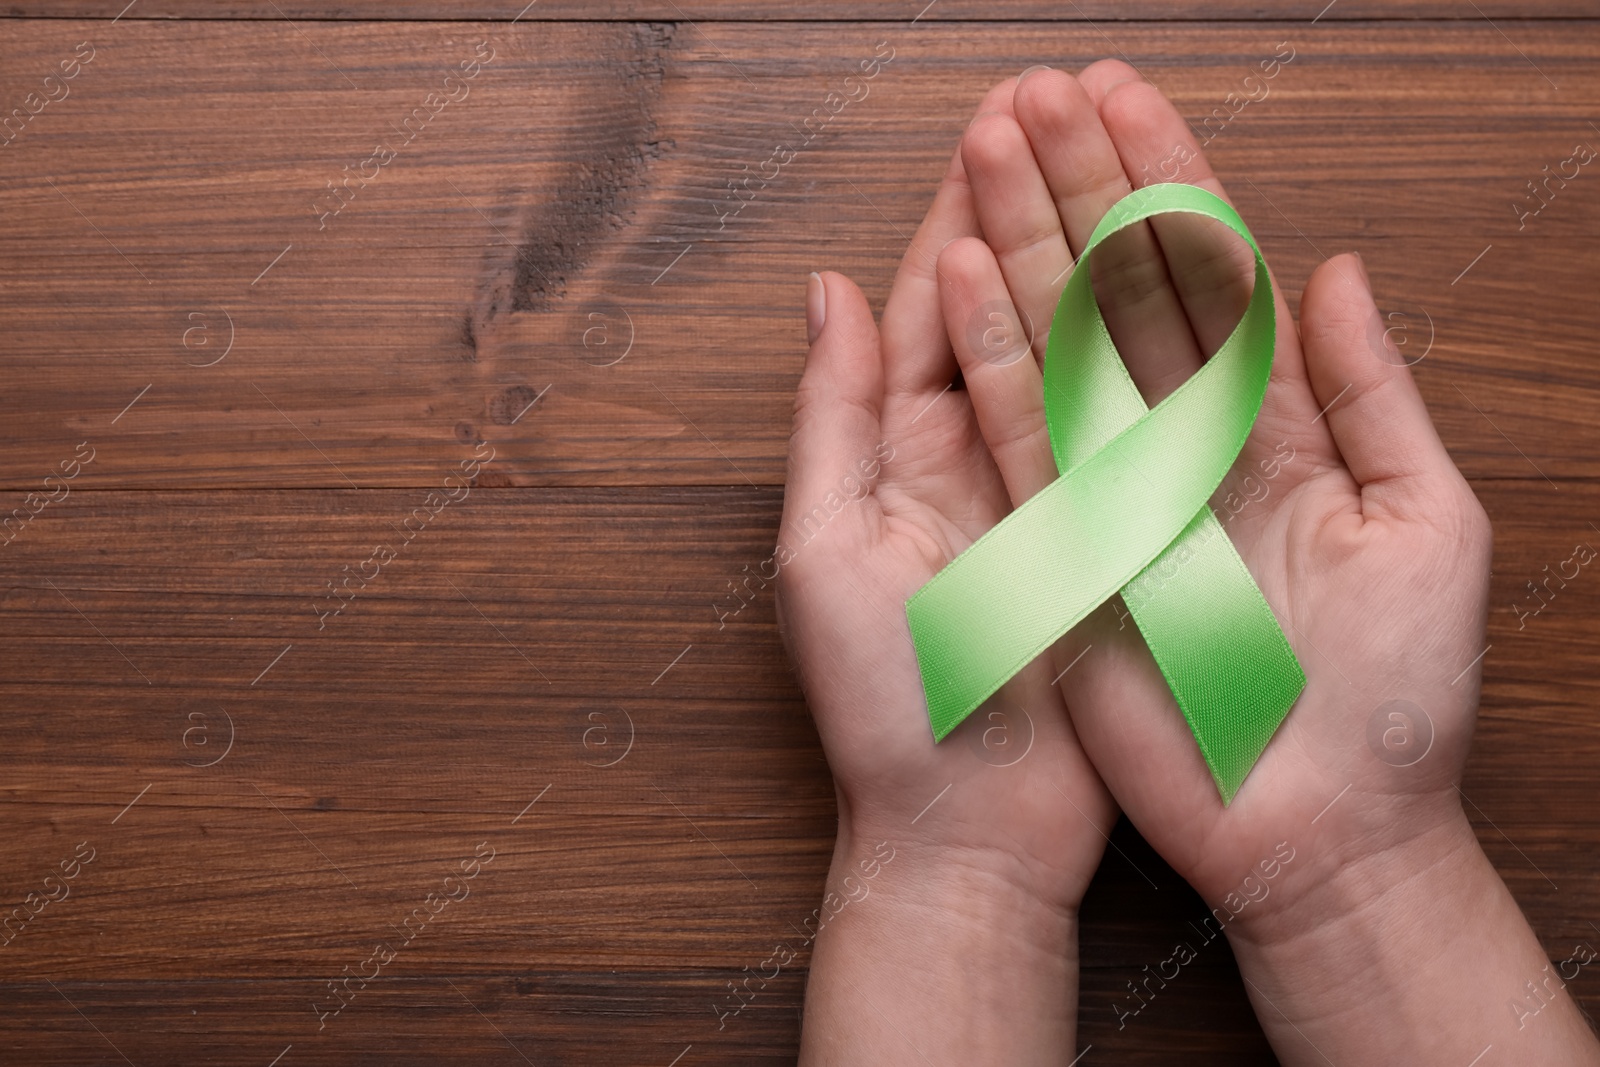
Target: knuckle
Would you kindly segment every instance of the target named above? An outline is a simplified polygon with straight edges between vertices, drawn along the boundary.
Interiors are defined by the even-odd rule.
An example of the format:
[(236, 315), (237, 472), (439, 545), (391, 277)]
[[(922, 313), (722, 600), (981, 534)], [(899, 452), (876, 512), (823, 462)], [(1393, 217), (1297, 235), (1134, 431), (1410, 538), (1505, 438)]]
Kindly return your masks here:
[(1147, 304), (1170, 287), (1164, 261), (1144, 256), (1113, 255), (1095, 262), (1092, 280), (1102, 307), (1121, 306), (1136, 308)]
[(1020, 132), (1013, 120), (1003, 114), (991, 113), (977, 117), (963, 134), (961, 145), (963, 162), (973, 169), (988, 171), (1000, 168), (1012, 157), (1016, 139), (1015, 134)]
[(1255, 270), (1254, 254), (1243, 244), (1231, 241), (1220, 245), (1207, 245), (1204, 251), (1192, 257), (1186, 257), (1173, 271), (1175, 281), (1186, 291), (1196, 296), (1210, 298), (1219, 295), (1247, 295)]

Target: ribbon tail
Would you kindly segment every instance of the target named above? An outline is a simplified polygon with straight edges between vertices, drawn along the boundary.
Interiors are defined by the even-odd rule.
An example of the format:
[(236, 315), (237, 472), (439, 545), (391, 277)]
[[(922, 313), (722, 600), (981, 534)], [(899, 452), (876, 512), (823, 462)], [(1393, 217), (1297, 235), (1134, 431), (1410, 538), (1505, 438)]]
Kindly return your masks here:
[(1273, 613), (1215, 515), (1208, 508), (1148, 567), (1122, 590), (1123, 599), (1169, 685), (1208, 766), (1225, 805), (1229, 804), (1303, 689), (1306, 678)]

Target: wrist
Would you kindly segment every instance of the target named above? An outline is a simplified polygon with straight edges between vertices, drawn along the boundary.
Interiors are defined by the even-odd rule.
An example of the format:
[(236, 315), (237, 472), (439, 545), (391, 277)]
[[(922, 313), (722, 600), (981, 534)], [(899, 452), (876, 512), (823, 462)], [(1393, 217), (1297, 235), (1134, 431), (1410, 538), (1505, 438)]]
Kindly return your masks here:
[[(1363, 1060), (1375, 1049), (1420, 1064), (1435, 1062), (1429, 1052), (1409, 1046), (1419, 1034), (1433, 1032), (1422, 1020), (1438, 1014), (1444, 1003), (1427, 1003), (1440, 988), (1424, 978), (1441, 958), (1441, 947), (1487, 920), (1502, 886), (1482, 853), (1463, 814), (1373, 848), (1345, 839), (1332, 843), (1300, 871), (1297, 890), (1278, 906), (1229, 929), (1229, 940), (1265, 1030), (1284, 1064), (1313, 1063), (1318, 1055)], [(1404, 1033), (1387, 1032), (1401, 1022)], [(1477, 1049), (1460, 1059), (1469, 1062)]]
[(1571, 999), (1551, 976), (1549, 960), (1477, 840), (1458, 804), (1428, 813), (1413, 834), (1391, 830), (1378, 848), (1343, 836), (1344, 851), (1330, 840), (1324, 863), (1308, 862), (1296, 892), (1281, 903), (1229, 928), (1229, 938), (1262, 1024), (1284, 1065), (1333, 1062), (1468, 1063), (1491, 1044), (1518, 1062), (1593, 1063), (1593, 1043)]
[(843, 805), (824, 898), (825, 915), (829, 892), (848, 901), (850, 893), (874, 892), (896, 907), (926, 909), (955, 921), (961, 917), (976, 925), (1008, 923), (1014, 917), (1049, 937), (1052, 947), (1075, 941), (1082, 891), (1071, 878), (1053, 877), (1008, 838), (994, 845), (975, 844), (958, 836), (926, 831), (899, 818), (878, 819), (853, 812)]
[(805, 928), (814, 941), (801, 1062), (959, 1062), (1058, 1063), (1072, 1059), (1077, 999), (1077, 910), (1045, 901), (987, 855), (906, 839), (897, 841), (843, 821), (822, 904)]
[(824, 927), (851, 910), (859, 928), (899, 924), (911, 920), (929, 924), (926, 936), (915, 936), (906, 948), (931, 956), (947, 955), (949, 933), (956, 931), (973, 942), (972, 949), (999, 958), (1015, 958), (1016, 954), (1064, 959), (1075, 964), (1079, 901), (1036, 885), (1036, 877), (1024, 861), (1005, 849), (974, 847), (893, 832), (893, 828), (848, 822), (842, 819), (818, 918)]
[(1391, 922), (1404, 921), (1414, 904), (1498, 880), (1482, 851), (1453, 789), (1449, 796), (1413, 797), (1402, 809), (1388, 803), (1365, 809), (1356, 797), (1349, 800), (1347, 809), (1329, 814), (1323, 826), (1294, 842), (1297, 854), (1293, 877), (1281, 881), (1271, 906), (1245, 909), (1230, 928), (1231, 938), (1242, 947), (1265, 951), (1299, 945), (1324, 933), (1343, 939)]

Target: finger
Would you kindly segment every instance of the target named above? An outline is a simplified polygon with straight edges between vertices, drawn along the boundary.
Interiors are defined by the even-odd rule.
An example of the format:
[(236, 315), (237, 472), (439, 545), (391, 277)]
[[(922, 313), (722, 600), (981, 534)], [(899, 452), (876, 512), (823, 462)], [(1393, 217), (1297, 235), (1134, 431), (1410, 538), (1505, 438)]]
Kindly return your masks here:
[[(1080, 252), (1104, 214), (1132, 188), (1117, 150), (1089, 96), (1077, 79), (1056, 70), (1034, 71), (1018, 88), (1014, 99), (1018, 121), (1049, 190), (1071, 252)], [(1094, 284), (1108, 329), (1147, 403), (1155, 404), (1201, 366), (1201, 354), (1168, 275), (1166, 264), (1149, 225), (1140, 223), (1101, 245), (1094, 258)], [(1000, 260), (1009, 283), (1014, 275), (1003, 255)], [(969, 159), (975, 190), (978, 186), (977, 168)], [(1052, 288), (1058, 298), (1065, 273)]]
[[(882, 330), (887, 403), (902, 403), (919, 412), (932, 397), (947, 388), (956, 374), (956, 365), (938, 307), (937, 259), (940, 249), (960, 236), (975, 236), (980, 232), (971, 190), (957, 147), (932, 205), (904, 255), (884, 310)], [(1015, 78), (993, 87), (980, 105), (979, 113), (990, 111), (1009, 113)]]
[(1025, 332), (1011, 302), (997, 257), (983, 241), (965, 237), (949, 244), (940, 255), (941, 302), (945, 321), (981, 433), (1000, 472), (1013, 506), (1020, 504), (1057, 477), (1045, 419), (1041, 371), (1031, 356)]
[(1111, 88), (1125, 81), (1144, 80), (1138, 70), (1130, 64), (1120, 59), (1107, 58), (1095, 62), (1082, 70), (1077, 77), (1091, 101), (1097, 108)]
[(1015, 114), (1052, 196), (1073, 256), (1078, 255), (1104, 214), (1132, 188), (1117, 151), (1105, 129), (1093, 101), (1076, 78), (1059, 70), (1038, 70), (1019, 83), (1014, 98)]
[[(1254, 277), (1254, 254), (1243, 242), (1225, 237), (1219, 241), (1219, 224), (1187, 213), (1171, 213), (1151, 220), (1178, 292), (1204, 351), (1212, 354), (1231, 333), (1249, 299)], [(1113, 81), (1098, 108), (1125, 168), (1139, 186), (1160, 182), (1179, 182), (1199, 186), (1231, 204), (1232, 200), (1209, 164), (1186, 121), (1160, 91), (1141, 78)], [(1278, 366), (1278, 374), (1304, 379), (1302, 364)], [(1290, 320), (1288, 307), (1279, 288), (1276, 310), (1280, 319)]]
[[(1226, 190), (1213, 172), (1187, 124), (1161, 93), (1125, 64), (1108, 63), (1093, 72), (1094, 90), (1102, 93), (1100, 112), (1126, 170), (1141, 186), (1156, 182), (1180, 182), (1199, 186), (1230, 203)], [(1254, 255), (1248, 246), (1216, 222), (1186, 213), (1172, 213), (1151, 220), (1180, 299), (1203, 352), (1211, 354), (1227, 339), (1241, 316), (1253, 289)], [(1331, 449), (1326, 429), (1315, 421), (1319, 409), (1309, 384), (1295, 325), (1281, 287), (1274, 285), (1277, 341), (1272, 377), (1262, 409), (1262, 426), (1273, 429), (1274, 441), (1292, 437), (1311, 449)]]
[[(1073, 259), (1051, 191), (1039, 169), (1029, 139), (1013, 116), (993, 112), (976, 118), (963, 136), (960, 156), (969, 179), (984, 243), (993, 251), (1008, 290), (1023, 315), (1036, 360), (1042, 362), (1051, 316)], [(1032, 78), (1053, 72), (1039, 70)]]
[[(1196, 336), (1207, 354), (1215, 351), (1231, 332), (1249, 299), (1255, 261), (1249, 248), (1237, 241), (1218, 241), (1218, 224), (1187, 213), (1176, 213), (1151, 220), (1180, 297), (1194, 327)], [(1120, 82), (1106, 93), (1099, 110), (1126, 169), (1139, 186), (1160, 182), (1179, 181), (1199, 186), (1226, 199), (1224, 191), (1182, 117), (1158, 89), (1142, 80)]]
[(812, 329), (817, 329), (798, 388), (789, 451), (789, 465), (785, 496), (785, 522), (792, 507), (807, 508), (837, 488), (845, 475), (856, 476), (858, 462), (873, 455), (880, 440), (880, 408), (883, 396), (883, 373), (878, 332), (865, 297), (851, 280), (835, 272), (826, 272), (809, 280), (808, 303)]
[(1370, 517), (1377, 511), (1416, 519), (1419, 510), (1437, 502), (1440, 487), (1459, 488), (1463, 481), (1439, 438), (1409, 369), (1396, 351), (1385, 344), (1383, 320), (1373, 300), (1368, 277), (1358, 255), (1344, 255), (1325, 262), (1315, 270), (1303, 293), (1301, 329), (1310, 379), (1345, 465), (1361, 488), (1364, 512)]

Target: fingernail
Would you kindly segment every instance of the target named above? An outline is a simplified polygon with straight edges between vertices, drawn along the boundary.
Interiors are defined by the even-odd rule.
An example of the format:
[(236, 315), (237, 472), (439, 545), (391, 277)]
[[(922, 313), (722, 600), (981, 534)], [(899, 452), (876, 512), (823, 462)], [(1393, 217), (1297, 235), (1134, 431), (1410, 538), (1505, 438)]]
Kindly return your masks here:
[(1370, 293), (1372, 289), (1372, 284), (1364, 260), (1358, 250), (1351, 253), (1354, 257), (1364, 285)]
[(1040, 64), (1031, 66), (1023, 71), (1018, 77), (1016, 88), (1019, 88), (1023, 80), (1030, 74), (1039, 70), (1048, 70), (1055, 69), (1047, 65)]
[(1143, 80), (1135, 74), (1118, 78), (1108, 83), (1104, 88), (1102, 95), (1102, 99), (1109, 96), (1112, 91), (1123, 85), (1137, 82)]
[(808, 344), (814, 344), (824, 327), (826, 315), (826, 290), (823, 281), (817, 271), (809, 274), (807, 286), (806, 312), (808, 336)]

